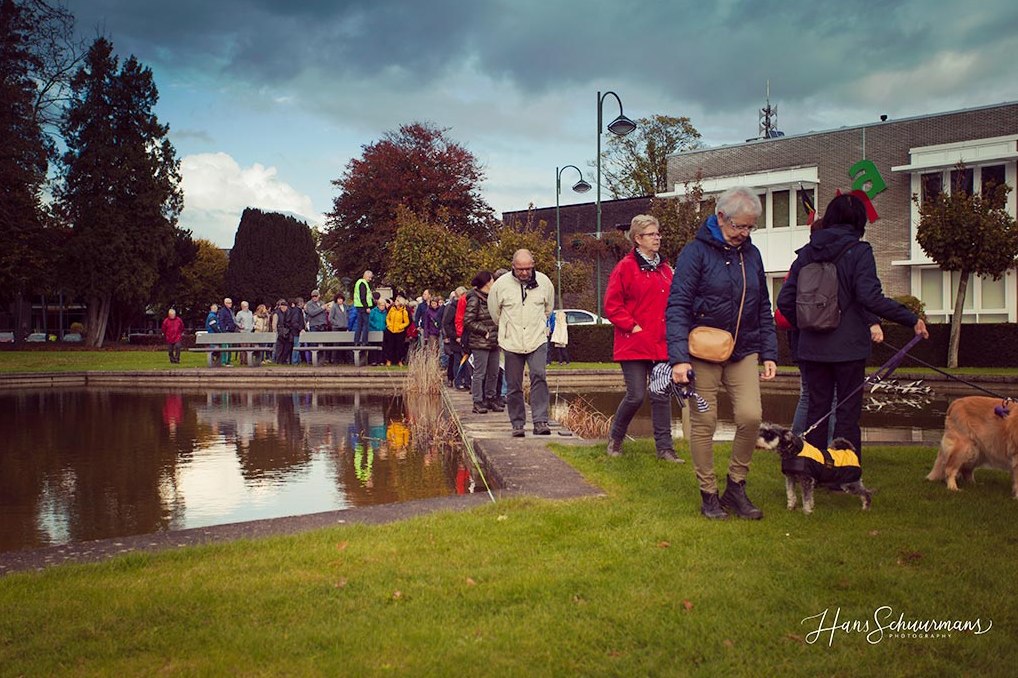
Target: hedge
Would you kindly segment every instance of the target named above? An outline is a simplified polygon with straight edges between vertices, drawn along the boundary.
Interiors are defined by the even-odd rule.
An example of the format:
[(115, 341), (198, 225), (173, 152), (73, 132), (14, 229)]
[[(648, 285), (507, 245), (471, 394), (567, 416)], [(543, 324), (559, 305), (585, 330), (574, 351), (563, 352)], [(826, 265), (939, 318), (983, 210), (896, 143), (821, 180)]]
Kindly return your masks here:
[[(1018, 324), (1010, 323), (963, 324), (961, 328), (961, 341), (959, 349), (959, 365), (966, 367), (1018, 367)], [(571, 325), (569, 329), (569, 351), (571, 360), (589, 362), (611, 362), (612, 358), (614, 328), (606, 325)], [(918, 344), (909, 354), (926, 362), (941, 367), (946, 366), (950, 328), (946, 323), (929, 325), (930, 338)], [(888, 323), (884, 323), (885, 341), (897, 347), (903, 347), (913, 336), (912, 329)], [(787, 337), (787, 333), (778, 331), (779, 365), (791, 365)], [(874, 367), (883, 364), (894, 352), (887, 347), (876, 346), (868, 363)], [(918, 365), (906, 358), (903, 366)]]

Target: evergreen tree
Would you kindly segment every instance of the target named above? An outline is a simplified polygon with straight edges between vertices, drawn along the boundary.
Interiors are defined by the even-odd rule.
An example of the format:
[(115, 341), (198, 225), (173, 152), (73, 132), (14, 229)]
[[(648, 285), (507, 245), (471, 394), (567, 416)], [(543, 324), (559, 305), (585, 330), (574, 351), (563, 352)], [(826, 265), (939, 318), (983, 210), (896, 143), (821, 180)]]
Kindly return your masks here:
[(110, 41), (99, 37), (91, 46), (80, 69), (75, 74), (71, 83), (71, 100), (60, 126), (67, 148), (62, 160), (63, 183), (58, 192), (61, 209), (72, 229), (64, 267), (87, 306), (87, 344), (100, 347), (105, 339), (111, 308), (125, 304), (144, 305), (150, 302), (152, 291), (162, 272), (180, 266), (176, 259), (176, 241), (188, 235), (177, 227), (177, 217), (182, 207), (179, 168), (174, 149), (166, 137), (169, 128), (161, 124), (152, 111), (159, 97), (151, 72), (131, 56), (120, 66)]
[(234, 298), (247, 300), (253, 306), (263, 302), (270, 306), (280, 297), (291, 298), (297, 296), (307, 297), (318, 281), (319, 260), (310, 226), (290, 216), (248, 208), (243, 212), (226, 272), (226, 293)]
[[(40, 190), (45, 182), (51, 146), (36, 117), (35, 105), (38, 94), (34, 76), (43, 62), (32, 50), (32, 33), (39, 28), (33, 21), (31, 13), (13, 0), (0, 0), (0, 140), (0, 218), (0, 293), (13, 299), (20, 315), (23, 297), (34, 291), (44, 282), (46, 269), (54, 247), (52, 229), (47, 229), (47, 214), (40, 200)], [(27, 318), (18, 318), (15, 337), (21, 339)]]

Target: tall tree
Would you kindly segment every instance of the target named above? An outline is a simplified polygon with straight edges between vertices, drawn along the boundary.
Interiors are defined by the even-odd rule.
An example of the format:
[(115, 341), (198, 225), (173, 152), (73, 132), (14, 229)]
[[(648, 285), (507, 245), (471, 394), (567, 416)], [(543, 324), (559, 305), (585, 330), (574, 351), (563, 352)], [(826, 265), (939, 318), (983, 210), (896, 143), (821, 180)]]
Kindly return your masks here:
[[(34, 76), (43, 62), (32, 50), (33, 33), (37, 28), (32, 16), (22, 5), (11, 0), (0, 0), (0, 267), (0, 294), (14, 299), (19, 315), (23, 307), (22, 299), (42, 282), (51, 253), (46, 231), (47, 215), (40, 199), (40, 190), (46, 180), (50, 144), (41, 127), (35, 112), (37, 91)], [(23, 333), (25, 319), (17, 318), (15, 338), (20, 339)]]
[(150, 70), (131, 56), (121, 66), (110, 41), (99, 37), (91, 46), (83, 64), (71, 81), (71, 100), (60, 126), (67, 149), (61, 161), (63, 182), (58, 191), (61, 210), (71, 228), (65, 269), (77, 290), (87, 301), (87, 345), (99, 347), (105, 339), (111, 308), (117, 303), (146, 303), (162, 270), (175, 263), (175, 241), (178, 236), (177, 218), (182, 207), (179, 168), (174, 149), (166, 137), (169, 128), (159, 122), (153, 111), (159, 95)]
[(1011, 188), (1005, 184), (984, 187), (982, 195), (971, 195), (959, 184), (952, 187), (951, 192), (928, 197), (924, 202), (915, 194), (913, 200), (919, 208), (920, 223), (917, 228), (916, 239), (923, 251), (939, 265), (942, 270), (959, 272), (959, 281), (952, 317), (949, 343), (948, 368), (957, 367), (961, 322), (969, 278), (973, 274), (998, 279), (1009, 269), (1015, 266), (1018, 258), (1018, 228), (1014, 219), (1005, 211), (1006, 197)]
[(318, 281), (319, 260), (310, 227), (291, 216), (248, 208), (243, 212), (226, 272), (224, 293), (253, 304), (264, 303), (271, 305), (280, 297), (307, 297)]
[(403, 125), (397, 132), (387, 132), (381, 140), (365, 147), (362, 157), (350, 161), (341, 178), (332, 182), (340, 191), (334, 202), (322, 243), (327, 257), (338, 277), (358, 278), (365, 269), (384, 273), (385, 245), (393, 240), (397, 227), (397, 208), (402, 204), (427, 223), (436, 223), (441, 209), (446, 211), (449, 230), (481, 241), (489, 235), (493, 226), (492, 210), (481, 197), (479, 187), (484, 175), (476, 158), (465, 148), (447, 137), (447, 130), (423, 122)]
[(635, 131), (623, 137), (609, 135), (601, 156), (601, 167), (604, 184), (615, 198), (646, 196), (669, 190), (667, 179), (667, 157), (676, 152), (699, 148), (701, 136), (688, 117), (677, 117), (657, 114), (647, 118), (641, 118), (635, 121), (637, 126)]

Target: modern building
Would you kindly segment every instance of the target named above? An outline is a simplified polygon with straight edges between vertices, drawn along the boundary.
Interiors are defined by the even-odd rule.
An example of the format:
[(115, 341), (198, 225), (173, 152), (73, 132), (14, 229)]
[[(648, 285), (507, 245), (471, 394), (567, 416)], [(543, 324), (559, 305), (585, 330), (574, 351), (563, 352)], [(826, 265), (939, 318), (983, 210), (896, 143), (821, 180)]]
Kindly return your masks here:
[[(883, 116), (876, 122), (826, 131), (789, 135), (676, 154), (669, 158), (668, 179), (674, 190), (658, 197), (680, 197), (698, 177), (705, 194), (715, 194), (742, 184), (757, 189), (765, 209), (758, 228), (751, 238), (761, 251), (774, 296), (795, 256), (795, 250), (808, 240), (809, 230), (800, 197), (805, 190), (821, 212), (839, 189), (847, 192), (859, 187), (868, 192), (879, 219), (867, 227), (866, 238), (874, 247), (878, 271), (888, 295), (912, 294), (924, 302), (931, 322), (946, 322), (952, 312), (959, 274), (942, 271), (920, 248), (915, 237), (919, 211), (912, 196), (926, 196), (935, 191), (948, 191), (959, 180), (971, 191), (979, 191), (991, 182), (1005, 182), (1013, 188), (1018, 182), (1018, 103), (1006, 103), (950, 112), (891, 120)], [(963, 317), (964, 322), (1018, 322), (1018, 276), (1013, 268), (1002, 279), (977, 278), (970, 284)], [(1009, 193), (1005, 209), (1016, 216), (1016, 192)]]

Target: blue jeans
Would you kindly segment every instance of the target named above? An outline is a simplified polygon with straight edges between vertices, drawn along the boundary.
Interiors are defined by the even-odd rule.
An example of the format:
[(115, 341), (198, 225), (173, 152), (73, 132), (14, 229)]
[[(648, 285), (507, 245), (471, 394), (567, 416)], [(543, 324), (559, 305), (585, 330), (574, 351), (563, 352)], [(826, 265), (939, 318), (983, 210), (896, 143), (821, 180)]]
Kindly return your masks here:
[(368, 319), (369, 309), (354, 307), (355, 313), (352, 320), (348, 321), (351, 329), (355, 332), (354, 341), (355, 345), (368, 345), (368, 339), (369, 326)]
[[(805, 382), (800, 376), (800, 397), (795, 412), (791, 428), (792, 432), (797, 436), (801, 436), (808, 426), (815, 422), (807, 421), (807, 416), (810, 398)], [(827, 420), (828, 438), (828, 445), (833, 440), (836, 418), (836, 414), (832, 414)], [(836, 389), (831, 407), (833, 410), (837, 405), (837, 393)]]

